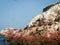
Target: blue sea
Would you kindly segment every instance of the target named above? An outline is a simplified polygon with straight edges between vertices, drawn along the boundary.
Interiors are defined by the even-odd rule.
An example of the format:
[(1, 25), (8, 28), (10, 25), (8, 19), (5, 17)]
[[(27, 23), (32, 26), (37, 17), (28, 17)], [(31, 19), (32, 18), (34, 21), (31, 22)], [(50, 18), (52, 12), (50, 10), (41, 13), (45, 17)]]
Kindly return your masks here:
[(0, 45), (8, 45), (8, 43), (3, 41), (3, 37), (1, 35), (0, 38)]

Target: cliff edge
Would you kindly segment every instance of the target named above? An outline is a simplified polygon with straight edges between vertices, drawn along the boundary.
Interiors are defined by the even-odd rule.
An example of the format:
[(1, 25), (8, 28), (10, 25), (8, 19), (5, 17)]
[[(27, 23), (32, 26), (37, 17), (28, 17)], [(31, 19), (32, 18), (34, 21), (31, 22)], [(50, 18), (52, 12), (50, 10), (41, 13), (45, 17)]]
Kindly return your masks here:
[(43, 9), (43, 12), (40, 14), (39, 14), (33, 18), (30, 22), (26, 27), (22, 29), (8, 28), (4, 30), (2, 30), (0, 31), (0, 35), (4, 37), (4, 42), (8, 42), (9, 44), (10, 45), (60, 45), (60, 2), (50, 5)]

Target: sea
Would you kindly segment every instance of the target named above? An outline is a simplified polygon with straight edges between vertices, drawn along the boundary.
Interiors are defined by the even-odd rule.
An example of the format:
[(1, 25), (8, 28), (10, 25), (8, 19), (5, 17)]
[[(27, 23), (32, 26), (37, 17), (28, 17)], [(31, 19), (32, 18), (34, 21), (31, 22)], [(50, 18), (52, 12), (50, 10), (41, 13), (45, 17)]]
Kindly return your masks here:
[(1, 35), (0, 38), (0, 45), (10, 45), (6, 42), (4, 42), (4, 39)]

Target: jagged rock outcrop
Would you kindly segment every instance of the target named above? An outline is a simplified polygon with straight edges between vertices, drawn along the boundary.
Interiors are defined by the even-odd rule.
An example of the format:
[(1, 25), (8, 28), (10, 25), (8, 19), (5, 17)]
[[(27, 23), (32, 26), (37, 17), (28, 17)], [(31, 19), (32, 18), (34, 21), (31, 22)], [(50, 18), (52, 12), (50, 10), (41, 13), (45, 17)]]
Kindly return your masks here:
[(8, 28), (4, 30), (1, 30), (0, 32), (0, 36), (1, 34), (4, 38), (4, 42), (7, 42), (11, 45), (60, 45), (60, 2), (59, 2), (55, 4), (53, 4), (51, 5), (46, 7), (46, 8), (43, 9), (43, 13), (40, 14), (34, 17), (27, 26), (23, 29), (22, 29)]

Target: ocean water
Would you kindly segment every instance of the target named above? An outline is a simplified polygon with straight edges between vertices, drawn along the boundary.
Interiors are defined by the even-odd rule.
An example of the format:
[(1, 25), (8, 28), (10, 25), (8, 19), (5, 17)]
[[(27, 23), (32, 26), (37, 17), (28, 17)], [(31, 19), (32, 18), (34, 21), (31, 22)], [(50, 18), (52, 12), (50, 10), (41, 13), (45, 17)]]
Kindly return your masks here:
[(3, 41), (3, 37), (1, 35), (0, 38), (0, 45), (8, 45), (8, 43)]

